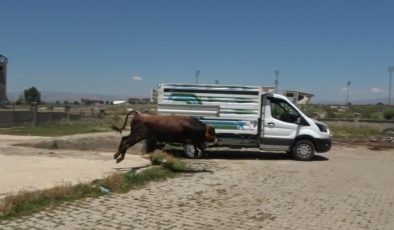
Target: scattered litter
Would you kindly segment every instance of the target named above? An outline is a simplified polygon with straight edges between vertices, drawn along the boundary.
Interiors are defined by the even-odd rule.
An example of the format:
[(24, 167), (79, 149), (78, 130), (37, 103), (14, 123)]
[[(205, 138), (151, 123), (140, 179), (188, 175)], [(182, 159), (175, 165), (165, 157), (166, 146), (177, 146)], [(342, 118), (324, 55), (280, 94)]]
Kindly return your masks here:
[(107, 189), (101, 186), (99, 188), (102, 193), (108, 193), (111, 192)]

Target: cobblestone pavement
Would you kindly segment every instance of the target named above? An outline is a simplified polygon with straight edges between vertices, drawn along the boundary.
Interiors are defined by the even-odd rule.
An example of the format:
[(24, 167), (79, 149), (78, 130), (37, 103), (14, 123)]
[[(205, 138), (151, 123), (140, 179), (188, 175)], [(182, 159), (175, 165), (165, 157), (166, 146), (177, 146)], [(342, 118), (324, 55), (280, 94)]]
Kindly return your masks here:
[(310, 162), (292, 161), (283, 154), (261, 154), (249, 153), (245, 156), (239, 155), (226, 159), (217, 153), (208, 160), (193, 160), (197, 166), (213, 170), (213, 173), (195, 173), (164, 181), (151, 183), (147, 187), (137, 190), (133, 190), (126, 194), (113, 194), (94, 199), (87, 199), (62, 205), (52, 210), (41, 212), (28, 217), (0, 222), (0, 229), (394, 229), (394, 150), (372, 151), (365, 148), (334, 147), (325, 157), (316, 157)]

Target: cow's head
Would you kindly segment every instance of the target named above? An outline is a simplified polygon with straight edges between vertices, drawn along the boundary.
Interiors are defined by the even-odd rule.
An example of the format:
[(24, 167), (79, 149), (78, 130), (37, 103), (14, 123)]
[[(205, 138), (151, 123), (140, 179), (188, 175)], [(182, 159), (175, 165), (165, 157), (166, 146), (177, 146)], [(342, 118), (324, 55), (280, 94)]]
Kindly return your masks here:
[(212, 125), (207, 125), (205, 126), (205, 130), (204, 137), (206, 142), (216, 142), (217, 140), (216, 136), (215, 129)]

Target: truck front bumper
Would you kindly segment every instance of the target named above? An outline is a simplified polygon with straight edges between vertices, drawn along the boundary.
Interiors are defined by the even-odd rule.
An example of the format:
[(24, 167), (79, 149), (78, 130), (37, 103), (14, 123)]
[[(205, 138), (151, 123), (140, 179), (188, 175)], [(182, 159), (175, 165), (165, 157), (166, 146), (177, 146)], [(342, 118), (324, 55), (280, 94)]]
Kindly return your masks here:
[(330, 150), (332, 144), (331, 139), (315, 139), (315, 144), (316, 152), (322, 153), (327, 152)]

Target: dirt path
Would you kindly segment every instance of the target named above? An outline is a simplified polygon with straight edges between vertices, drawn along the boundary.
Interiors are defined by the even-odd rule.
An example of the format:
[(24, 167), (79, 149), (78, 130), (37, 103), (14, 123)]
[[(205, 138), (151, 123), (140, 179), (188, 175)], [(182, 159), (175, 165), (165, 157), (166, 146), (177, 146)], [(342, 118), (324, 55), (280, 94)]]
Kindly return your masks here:
[[(139, 167), (147, 165), (151, 162), (141, 157), (138, 153), (138, 146), (130, 150), (122, 164), (116, 164), (112, 157), (115, 150), (120, 139), (119, 136), (113, 133), (100, 133), (96, 134), (91, 134), (77, 135), (54, 138), (43, 137), (0, 135), (0, 173), (1, 177), (0, 184), (0, 197), (11, 192), (16, 192), (22, 189), (27, 190), (48, 188), (60, 183), (70, 182), (71, 183), (86, 182), (103, 177), (113, 172), (126, 168)], [(50, 149), (36, 148), (33, 146), (40, 147), (53, 147)]]

